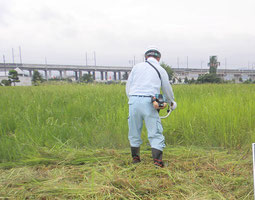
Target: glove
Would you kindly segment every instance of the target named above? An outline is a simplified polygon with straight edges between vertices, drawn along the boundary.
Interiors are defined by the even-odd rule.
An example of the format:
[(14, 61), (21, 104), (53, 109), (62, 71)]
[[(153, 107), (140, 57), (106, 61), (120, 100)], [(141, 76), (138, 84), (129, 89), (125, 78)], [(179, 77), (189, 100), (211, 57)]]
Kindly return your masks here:
[(167, 105), (167, 102), (166, 104), (165, 102), (163, 107), (159, 107), (159, 106), (158, 102), (155, 101), (153, 102), (153, 106), (156, 110), (160, 109), (164, 109)]
[(172, 103), (171, 101), (171, 107), (170, 105), (171, 109), (171, 110), (175, 110), (177, 106), (177, 104), (174, 100)]

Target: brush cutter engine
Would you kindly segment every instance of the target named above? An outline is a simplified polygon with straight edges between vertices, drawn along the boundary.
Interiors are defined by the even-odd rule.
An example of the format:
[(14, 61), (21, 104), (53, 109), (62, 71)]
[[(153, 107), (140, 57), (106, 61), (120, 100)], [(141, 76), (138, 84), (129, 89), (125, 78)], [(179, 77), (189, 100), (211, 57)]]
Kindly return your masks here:
[(165, 97), (161, 94), (157, 94), (154, 96), (152, 96), (152, 102), (153, 104), (157, 104), (160, 109), (163, 109), (166, 105), (167, 104), (166, 101)]
[[(156, 94), (156, 95), (151, 97), (151, 101), (152, 101), (154, 107), (158, 107), (157, 111), (159, 112), (160, 110), (165, 108), (167, 105), (166, 99), (164, 95), (160, 94)], [(171, 110), (168, 104), (167, 114), (164, 116), (160, 116), (161, 119), (167, 118), (170, 114), (172, 110), (172, 108)]]

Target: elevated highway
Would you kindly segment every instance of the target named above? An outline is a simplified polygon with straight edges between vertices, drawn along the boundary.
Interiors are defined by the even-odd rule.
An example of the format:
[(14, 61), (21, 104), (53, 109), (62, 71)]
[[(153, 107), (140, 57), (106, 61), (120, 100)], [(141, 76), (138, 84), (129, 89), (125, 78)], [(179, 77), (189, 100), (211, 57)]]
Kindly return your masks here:
[[(100, 80), (108, 80), (108, 72), (113, 72), (113, 80), (121, 80), (124, 72), (126, 76), (126, 78), (132, 69), (132, 66), (96, 66), (88, 65), (90, 66), (78, 65), (66, 65), (46, 64), (48, 65), (42, 64), (22, 64), (4, 63), (0, 63), (0, 71), (8, 71), (12, 69), (18, 68), (24, 71), (28, 71), (30, 76), (32, 76), (33, 71), (38, 70), (43, 71), (46, 79), (51, 78), (52, 71), (58, 71), (60, 78), (65, 78), (68, 71), (72, 71), (74, 74), (76, 80), (79, 80), (82, 76), (84, 72), (92, 75), (95, 81), (96, 77), (96, 72), (100, 74)], [(235, 79), (237, 82), (241, 78), (245, 80), (250, 78), (255, 81), (255, 70), (230, 69), (218, 69), (217, 72), (223, 79), (227, 80), (231, 80)], [(189, 79), (197, 79), (199, 75), (206, 74), (204, 73), (209, 73), (209, 69), (189, 68), (172, 68), (175, 74), (175, 78), (185, 79), (186, 76)]]
[(121, 79), (121, 74), (124, 73), (129, 74), (127, 73), (131, 71), (132, 67), (114, 66), (94, 66), (74, 65), (67, 65), (39, 64), (22, 64), (4, 63), (0, 63), (0, 71), (8, 71), (12, 69), (18, 68), (24, 71), (28, 71), (30, 76), (32, 76), (33, 71), (37, 70), (44, 71), (45, 74), (44, 74), (46, 78), (51, 77), (51, 72), (54, 71), (58, 71), (59, 73), (60, 78), (63, 78), (63, 72), (65, 76), (67, 71), (73, 71), (75, 75), (75, 79), (78, 80), (81, 78), (83, 72), (88, 72), (88, 73), (93, 75), (94, 81), (95, 79), (95, 73), (98, 72), (101, 74), (101, 80), (107, 80), (107, 72), (113, 72), (114, 74), (113, 80), (117, 80), (117, 73), (118, 75), (118, 79)]

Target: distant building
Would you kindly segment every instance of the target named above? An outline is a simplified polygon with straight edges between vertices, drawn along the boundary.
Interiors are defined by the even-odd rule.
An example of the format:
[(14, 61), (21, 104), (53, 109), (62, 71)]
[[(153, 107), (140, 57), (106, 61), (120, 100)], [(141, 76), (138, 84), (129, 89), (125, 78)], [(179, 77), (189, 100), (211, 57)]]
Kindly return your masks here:
[[(18, 86), (31, 86), (32, 84), (32, 77), (26, 76), (24, 72), (20, 69), (19, 68), (15, 68), (15, 69), (18, 73), (18, 75), (20, 82), (16, 82), (15, 85)], [(0, 76), (0, 83), (3, 80), (8, 80), (8, 76), (3, 75), (5, 76)]]
[(234, 82), (239, 84), (240, 80), (245, 81), (249, 79), (253, 81), (255, 80), (255, 70), (251, 70), (233, 69), (218, 69), (218, 66), (220, 66), (220, 62), (218, 62), (217, 57), (218, 56), (210, 56), (209, 60), (210, 62), (208, 63), (209, 69), (205, 69), (193, 68), (194, 69), (188, 68), (172, 68), (176, 79), (182, 79), (182, 84), (187, 76), (188, 81), (192, 79), (196, 80), (200, 75), (202, 75), (210, 73), (215, 73), (219, 75), (223, 80), (228, 81), (234, 81)]

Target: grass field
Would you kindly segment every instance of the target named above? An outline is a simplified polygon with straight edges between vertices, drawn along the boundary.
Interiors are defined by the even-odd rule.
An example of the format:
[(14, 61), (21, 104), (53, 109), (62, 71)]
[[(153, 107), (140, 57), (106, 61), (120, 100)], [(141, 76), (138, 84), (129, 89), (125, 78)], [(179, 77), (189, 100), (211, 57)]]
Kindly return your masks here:
[(251, 143), (255, 141), (255, 85), (231, 85), (189, 85), (173, 86), (178, 107), (169, 118), (162, 120), (167, 146), (163, 157), (169, 164), (165, 169), (156, 169), (152, 166), (145, 127), (142, 131), (144, 162), (134, 166), (130, 163), (129, 146), (127, 138), (128, 126), (127, 126), (128, 108), (125, 87), (121, 85), (69, 85), (26, 87), (0, 87), (0, 162), (0, 197), (18, 198), (23, 199), (27, 197), (33, 198), (52, 199), (74, 198), (83, 199), (180, 199), (253, 199), (252, 178)]

